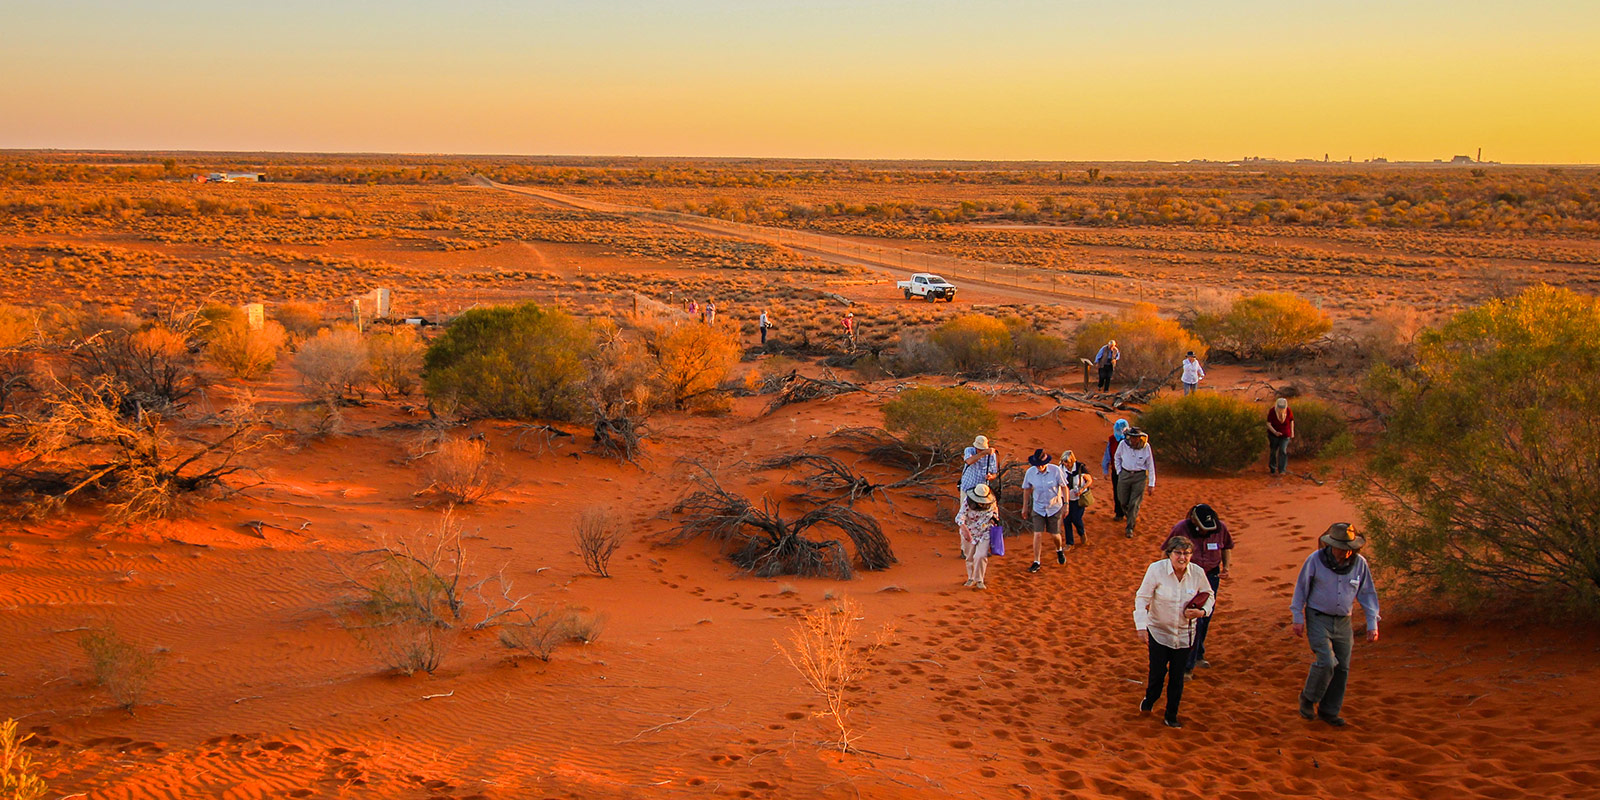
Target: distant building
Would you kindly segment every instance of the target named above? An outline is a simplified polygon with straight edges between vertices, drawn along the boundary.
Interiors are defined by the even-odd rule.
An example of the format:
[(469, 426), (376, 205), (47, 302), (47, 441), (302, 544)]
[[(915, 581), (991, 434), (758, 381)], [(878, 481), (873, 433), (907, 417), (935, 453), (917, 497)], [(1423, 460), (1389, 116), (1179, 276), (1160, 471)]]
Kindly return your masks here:
[(221, 183), (232, 182), (258, 182), (264, 180), (264, 174), (255, 172), (213, 172), (206, 176), (203, 182), (217, 182)]
[(1474, 159), (1468, 155), (1456, 155), (1451, 159), (1450, 163), (1455, 164), (1467, 164), (1474, 163)]

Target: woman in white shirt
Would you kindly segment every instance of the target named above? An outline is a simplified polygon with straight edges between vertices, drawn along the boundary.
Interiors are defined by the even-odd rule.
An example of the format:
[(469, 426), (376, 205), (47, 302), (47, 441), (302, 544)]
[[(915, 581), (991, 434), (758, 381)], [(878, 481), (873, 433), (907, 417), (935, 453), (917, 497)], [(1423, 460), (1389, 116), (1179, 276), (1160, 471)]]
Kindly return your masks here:
[(1181, 728), (1178, 712), (1181, 699), (1187, 661), (1195, 636), (1195, 620), (1210, 615), (1214, 606), (1214, 596), (1204, 570), (1190, 563), (1194, 547), (1189, 537), (1171, 536), (1162, 548), (1167, 557), (1149, 565), (1135, 598), (1134, 621), (1140, 639), (1148, 644), (1149, 668), (1146, 692), (1139, 705), (1140, 712), (1149, 712), (1162, 694), (1162, 682), (1166, 682), (1167, 697), (1164, 722), (1168, 727)]

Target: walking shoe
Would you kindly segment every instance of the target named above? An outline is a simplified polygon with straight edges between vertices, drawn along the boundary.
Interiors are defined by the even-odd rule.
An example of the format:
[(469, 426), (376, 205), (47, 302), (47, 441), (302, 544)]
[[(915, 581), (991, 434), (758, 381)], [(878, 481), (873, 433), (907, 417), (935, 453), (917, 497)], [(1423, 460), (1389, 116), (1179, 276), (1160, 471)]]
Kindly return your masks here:
[(1208, 660), (1202, 659), (1198, 661), (1197, 666), (1201, 668), (1210, 669), (1212, 666)]
[(1125, 529), (1125, 538), (1132, 539), (1134, 535), (1132, 529)]
[(1139, 711), (1142, 713), (1147, 713), (1152, 710), (1154, 704), (1154, 700), (1146, 698), (1140, 700), (1139, 705)]
[(1028, 572), (1033, 573), (1040, 571), (1042, 565), (1036, 561), (1031, 564), (1032, 565), (1028, 568)]
[(1065, 554), (1064, 550), (1057, 550), (1057, 558), (1058, 564), (1065, 564), (1066, 562)]
[(1181, 729), (1183, 726), (1180, 720), (1176, 718), (1164, 718), (1163, 722), (1166, 727), (1177, 729)]
[(1307, 720), (1312, 720), (1316, 718), (1316, 712), (1314, 704), (1301, 697), (1299, 701), (1299, 712), (1302, 717)]
[(1192, 680), (1194, 674), (1193, 669), (1186, 669), (1184, 676), (1184, 680), (1187, 681)]
[(1346, 727), (1348, 724), (1346, 720), (1340, 716), (1328, 717), (1324, 716), (1319, 719), (1331, 726), (1338, 728)]
[(975, 584), (975, 588), (980, 589), (986, 589), (986, 583), (983, 581), (977, 581)]
[(963, 584), (964, 587), (970, 587), (974, 585), (975, 581), (971, 579), (967, 579)]
[(1125, 519), (1125, 515), (1120, 513), (1116, 513), (1113, 518), (1114, 521), (1120, 521)]

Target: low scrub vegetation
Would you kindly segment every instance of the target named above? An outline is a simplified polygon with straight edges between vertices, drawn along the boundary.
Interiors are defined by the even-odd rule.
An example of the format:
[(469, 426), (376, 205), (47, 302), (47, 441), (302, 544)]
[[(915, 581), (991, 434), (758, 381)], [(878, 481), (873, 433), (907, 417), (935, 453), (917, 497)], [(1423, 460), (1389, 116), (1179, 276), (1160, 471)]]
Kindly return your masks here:
[(1191, 324), (1192, 330), (1216, 352), (1226, 352), (1241, 358), (1277, 359), (1304, 351), (1333, 328), (1329, 316), (1304, 298), (1289, 293), (1275, 292), (1249, 295), (1235, 299), (1226, 310), (1197, 313)]
[(444, 437), (437, 441), (431, 454), (424, 457), (423, 477), (427, 484), (417, 494), (427, 494), (451, 504), (472, 504), (489, 498), (509, 487), (511, 483), (500, 461), (489, 449), (486, 441), (480, 438), (466, 438)]
[(655, 379), (660, 403), (668, 408), (686, 410), (698, 407), (705, 408), (710, 399), (723, 397), (721, 389), (741, 352), (737, 329), (731, 324), (685, 324), (674, 326), (658, 326), (647, 331), (644, 341), (646, 347), (656, 363)]
[(574, 540), (586, 567), (594, 574), (601, 577), (609, 577), (609, 562), (623, 541), (623, 525), (614, 512), (603, 508), (588, 508), (579, 514), (574, 530)]
[(267, 321), (260, 329), (252, 329), (242, 317), (225, 319), (212, 323), (206, 331), (206, 356), (213, 365), (232, 377), (247, 380), (261, 379), (271, 373), (287, 340), (287, 333), (282, 325), (274, 321)]
[(585, 363), (594, 350), (594, 334), (586, 325), (565, 312), (530, 304), (472, 309), (453, 320), (447, 330), (430, 344), (424, 359), (424, 380), (429, 398), (473, 415), (519, 419), (576, 420), (583, 410), (583, 382), (587, 369)]
[(34, 734), (20, 734), (17, 720), (7, 718), (0, 726), (0, 797), (4, 800), (43, 800), (49, 793), (48, 785), (40, 775), (40, 767), (24, 749)]
[(142, 698), (156, 667), (155, 655), (127, 642), (109, 624), (84, 633), (78, 641), (89, 665), (93, 682), (105, 690), (119, 707), (131, 710)]
[(882, 406), (886, 429), (901, 434), (906, 442), (914, 446), (924, 448), (932, 454), (935, 461), (948, 462), (955, 460), (975, 435), (993, 433), (999, 421), (984, 396), (974, 391), (958, 388), (917, 387), (906, 391)]
[(1344, 413), (1336, 405), (1314, 398), (1302, 397), (1294, 400), (1291, 408), (1294, 418), (1294, 436), (1289, 443), (1289, 454), (1296, 457), (1321, 457), (1331, 446), (1334, 451), (1342, 449), (1341, 440), (1349, 438), (1349, 423)]
[(1224, 471), (1238, 471), (1266, 454), (1265, 416), (1259, 408), (1236, 397), (1210, 392), (1201, 392), (1186, 396), (1161, 398), (1152, 403), (1138, 418), (1138, 426), (1149, 434), (1149, 444), (1159, 461), (1197, 468)]
[(1457, 599), (1506, 601), (1519, 596), (1600, 609), (1600, 552), (1594, 545), (1600, 524), (1600, 416), (1600, 300), (1567, 290), (1541, 286), (1461, 313), (1418, 337), (1417, 364), (1405, 369), (1379, 368), (1373, 376), (1373, 391), (1383, 398), (1390, 412), (1359, 492), (1377, 557), (1418, 577), (1425, 586)]
[(315, 336), (302, 342), (294, 359), (294, 368), (301, 378), (302, 389), (310, 399), (332, 404), (359, 397), (370, 378), (369, 357), (366, 342), (360, 333), (352, 327), (319, 330)]
[(408, 396), (420, 386), (420, 378), (426, 346), (415, 329), (409, 326), (395, 326), (374, 332), (367, 338), (368, 373), (372, 384), (385, 399)]
[(873, 662), (878, 650), (892, 642), (895, 628), (886, 626), (868, 636), (861, 631), (862, 608), (850, 598), (842, 598), (834, 602), (808, 610), (797, 622), (787, 643), (780, 642), (778, 646), (785, 658), (822, 702), (823, 708), (813, 713), (816, 717), (826, 719), (836, 731), (836, 745), (843, 752), (849, 752), (857, 738), (850, 719), (854, 694), (859, 693), (861, 681), (871, 674)]

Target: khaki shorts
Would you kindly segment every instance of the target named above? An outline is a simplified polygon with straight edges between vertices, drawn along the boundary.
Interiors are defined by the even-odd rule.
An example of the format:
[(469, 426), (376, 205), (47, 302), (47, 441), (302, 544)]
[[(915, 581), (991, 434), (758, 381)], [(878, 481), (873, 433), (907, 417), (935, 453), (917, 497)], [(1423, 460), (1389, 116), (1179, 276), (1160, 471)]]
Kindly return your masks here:
[(1063, 512), (1059, 509), (1056, 513), (1049, 515), (1042, 515), (1035, 511), (1030, 511), (1031, 530), (1036, 533), (1048, 532), (1053, 535), (1060, 535), (1062, 531), (1061, 524)]

